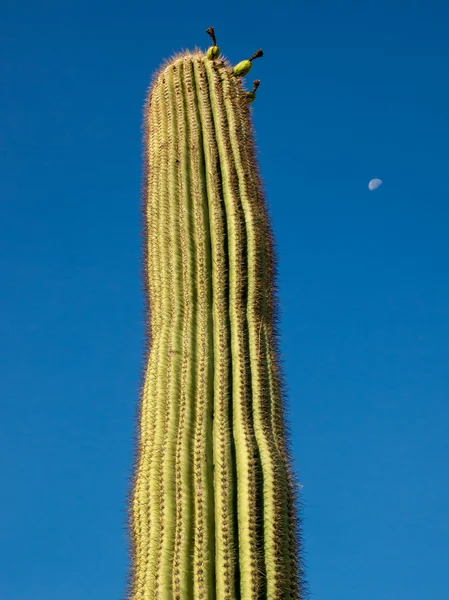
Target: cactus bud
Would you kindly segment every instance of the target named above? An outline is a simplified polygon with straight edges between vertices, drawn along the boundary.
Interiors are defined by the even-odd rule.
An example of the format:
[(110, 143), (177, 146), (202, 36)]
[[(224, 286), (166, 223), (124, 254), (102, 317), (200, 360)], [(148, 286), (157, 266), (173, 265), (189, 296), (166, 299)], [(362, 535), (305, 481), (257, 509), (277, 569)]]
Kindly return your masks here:
[(250, 71), (252, 64), (251, 66), (251, 61), (247, 60), (244, 60), (240, 62), (235, 66), (234, 65), (233, 74), (236, 76), (244, 76)]
[(256, 96), (256, 91), (258, 88), (260, 84), (260, 80), (255, 80), (253, 83), (253, 87), (252, 91), (250, 91), (246, 92), (245, 96), (247, 100), (247, 103), (251, 103), (255, 100)]
[(216, 43), (216, 39), (213, 27), (209, 27), (206, 31), (210, 36), (212, 40), (213, 44), (207, 51), (206, 55), (209, 60), (213, 60), (217, 59), (220, 55), (220, 50)]
[(220, 51), (219, 47), (215, 45), (216, 46), (211, 46), (207, 51), (206, 55), (209, 60), (213, 60), (219, 57), (220, 55)]
[(248, 74), (250, 70), (252, 65), (252, 61), (259, 57), (263, 56), (263, 51), (260, 49), (254, 53), (249, 59), (241, 61), (234, 67), (233, 72), (234, 75), (240, 77), (244, 76)]

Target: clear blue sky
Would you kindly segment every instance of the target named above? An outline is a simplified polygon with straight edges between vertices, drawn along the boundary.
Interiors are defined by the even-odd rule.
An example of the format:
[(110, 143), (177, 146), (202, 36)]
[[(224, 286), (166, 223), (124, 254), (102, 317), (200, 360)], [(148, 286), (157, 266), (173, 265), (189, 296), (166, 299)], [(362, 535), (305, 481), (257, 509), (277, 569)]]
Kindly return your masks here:
[[(0, 597), (7, 600), (119, 600), (123, 597), (127, 565), (125, 501), (132, 458), (132, 440), (143, 347), (143, 301), (140, 283), (140, 239), (141, 117), (145, 91), (153, 71), (176, 50), (210, 45), (204, 29), (214, 24), (222, 52), (235, 63), (262, 46), (265, 52), (248, 77), (262, 79), (254, 111), (260, 162), (279, 250), (282, 351), (288, 387), (293, 450), (303, 490), (304, 534), (310, 592), (318, 600), (413, 600), (449, 598), (449, 275), (449, 54), (447, 2), (350, 1), (266, 2), (161, 2), (16, 2), (5, 0), (1, 10), (0, 271), (1, 406), (0, 425), (1, 480)], [(382, 188), (369, 193), (367, 183), (374, 176), (385, 180)]]

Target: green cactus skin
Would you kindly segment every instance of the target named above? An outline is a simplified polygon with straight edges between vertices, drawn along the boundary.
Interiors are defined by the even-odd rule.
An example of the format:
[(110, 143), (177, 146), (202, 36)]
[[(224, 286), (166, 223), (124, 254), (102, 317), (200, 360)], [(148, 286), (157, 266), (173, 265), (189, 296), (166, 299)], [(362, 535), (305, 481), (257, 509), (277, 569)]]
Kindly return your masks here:
[(204, 53), (198, 51), (178, 54), (160, 68), (150, 88), (145, 109), (145, 174), (142, 207), (144, 227), (144, 281), (147, 303), (147, 350), (139, 407), (133, 479), (129, 496), (129, 524), (131, 559), (127, 599), (132, 600), (298, 600), (303, 598), (304, 581), (302, 568), (297, 490), (284, 419), (285, 392), (279, 358), (275, 246), (257, 165), (250, 111), (241, 80), (234, 77), (231, 65), (224, 59), (211, 62)]

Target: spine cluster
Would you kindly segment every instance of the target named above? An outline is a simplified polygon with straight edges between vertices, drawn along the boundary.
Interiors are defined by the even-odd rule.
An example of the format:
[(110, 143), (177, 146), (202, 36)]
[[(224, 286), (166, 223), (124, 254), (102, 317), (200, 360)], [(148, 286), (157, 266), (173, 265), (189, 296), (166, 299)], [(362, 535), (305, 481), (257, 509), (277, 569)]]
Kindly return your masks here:
[(283, 409), (284, 393), (278, 346), (274, 243), (257, 167), (247, 93), (230, 65), (214, 51), (210, 57), (200, 52), (178, 54), (156, 74), (148, 96), (145, 113), (145, 183), (143, 209), (145, 228), (145, 282), (148, 299), (148, 350), (140, 401), (134, 478), (130, 498), (130, 530), (132, 549), (132, 568), (129, 585), (129, 600), (260, 600), (294, 600), (302, 598), (302, 572), (299, 557), (299, 531), (294, 480), (286, 438)]

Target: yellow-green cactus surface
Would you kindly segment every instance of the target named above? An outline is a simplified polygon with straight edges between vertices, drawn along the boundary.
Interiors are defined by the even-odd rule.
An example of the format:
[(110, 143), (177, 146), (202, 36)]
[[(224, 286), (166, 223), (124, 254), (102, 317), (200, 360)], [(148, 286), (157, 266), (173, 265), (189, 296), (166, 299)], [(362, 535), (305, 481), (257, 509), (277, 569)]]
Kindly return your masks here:
[(257, 166), (248, 101), (241, 79), (234, 76), (232, 67), (223, 57), (212, 61), (201, 51), (179, 54), (164, 65), (156, 75), (150, 89), (145, 110), (145, 180), (143, 206), (145, 229), (145, 282), (148, 299), (148, 347), (139, 410), (135, 467), (129, 506), (132, 553), (129, 593), (130, 600), (261, 600), (293, 600), (302, 597), (302, 570), (299, 558), (299, 531), (294, 480), (286, 438), (283, 409), (284, 393), (278, 346), (274, 242)]

